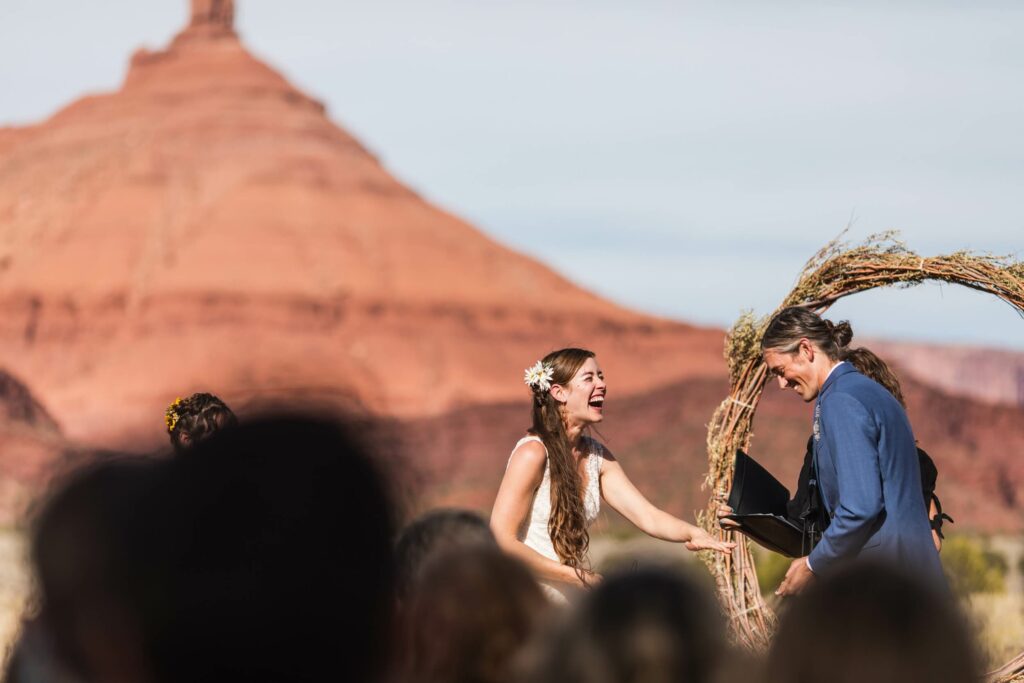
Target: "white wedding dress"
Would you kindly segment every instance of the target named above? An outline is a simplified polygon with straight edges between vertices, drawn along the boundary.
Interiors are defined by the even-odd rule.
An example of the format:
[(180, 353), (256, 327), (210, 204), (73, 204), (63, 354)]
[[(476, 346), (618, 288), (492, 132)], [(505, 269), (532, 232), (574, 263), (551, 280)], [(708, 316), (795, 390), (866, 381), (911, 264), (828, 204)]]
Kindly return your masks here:
[[(550, 470), (546, 460), (542, 482), (535, 492), (530, 511), (519, 530), (517, 538), (529, 547), (547, 558), (559, 562), (548, 531), (548, 523), (551, 510), (550, 485)], [(586, 487), (584, 502), (585, 525), (588, 529), (597, 518), (600, 511), (601, 494), (600, 487), (600, 476), (603, 457), (601, 444), (592, 439), (584, 438), (582, 444), (588, 451), (586, 467)], [(570, 584), (558, 582), (541, 582), (541, 587), (552, 602), (561, 603), (567, 602), (566, 594), (574, 589)], [(513, 456), (519, 447), (530, 441), (538, 441), (543, 447), (543, 441), (537, 436), (530, 435), (519, 440), (512, 452)]]

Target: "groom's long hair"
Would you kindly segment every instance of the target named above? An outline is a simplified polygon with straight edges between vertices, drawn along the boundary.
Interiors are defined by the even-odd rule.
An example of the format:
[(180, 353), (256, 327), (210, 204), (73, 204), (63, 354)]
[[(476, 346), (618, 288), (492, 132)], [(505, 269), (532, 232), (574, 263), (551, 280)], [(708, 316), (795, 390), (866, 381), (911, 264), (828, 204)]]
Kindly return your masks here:
[(849, 348), (853, 337), (852, 327), (848, 321), (832, 322), (803, 307), (795, 306), (783, 309), (770, 322), (763, 336), (761, 346), (762, 350), (773, 349), (783, 353), (795, 353), (801, 338), (806, 338), (834, 361), (849, 361), (860, 372), (883, 386), (905, 407), (905, 403), (899, 380), (886, 363), (874, 353), (865, 347)]
[[(555, 551), (562, 563), (575, 569), (581, 580), (585, 581), (589, 535), (586, 527), (582, 484), (559, 404), (548, 391), (538, 389), (533, 391), (532, 432), (541, 438), (547, 450), (550, 479), (551, 511), (548, 523), (548, 531)], [(566, 385), (588, 358), (596, 356), (592, 351), (576, 348), (567, 348), (550, 353), (542, 359), (543, 364), (552, 369), (551, 384)]]

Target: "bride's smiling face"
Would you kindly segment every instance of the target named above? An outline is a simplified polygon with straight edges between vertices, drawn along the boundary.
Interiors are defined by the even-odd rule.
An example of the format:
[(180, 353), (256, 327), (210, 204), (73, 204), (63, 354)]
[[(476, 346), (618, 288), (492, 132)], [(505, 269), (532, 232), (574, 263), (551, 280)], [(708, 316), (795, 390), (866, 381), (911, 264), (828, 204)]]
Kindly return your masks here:
[(571, 379), (564, 384), (551, 386), (551, 394), (563, 407), (563, 415), (568, 427), (600, 423), (603, 419), (603, 407), (607, 386), (602, 372), (595, 358), (591, 357), (587, 359)]

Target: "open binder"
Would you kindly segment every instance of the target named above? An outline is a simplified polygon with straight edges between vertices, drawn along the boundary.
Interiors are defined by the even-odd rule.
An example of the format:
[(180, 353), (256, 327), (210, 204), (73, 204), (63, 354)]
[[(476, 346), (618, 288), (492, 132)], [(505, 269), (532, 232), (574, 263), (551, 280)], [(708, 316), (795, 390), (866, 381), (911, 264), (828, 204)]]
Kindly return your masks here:
[(736, 451), (733, 483), (728, 502), (734, 513), (726, 518), (741, 524), (738, 530), (767, 548), (789, 557), (799, 557), (807, 554), (811, 551), (810, 542), (802, 528), (787, 519), (787, 504), (790, 498), (788, 489), (752, 458), (741, 450)]

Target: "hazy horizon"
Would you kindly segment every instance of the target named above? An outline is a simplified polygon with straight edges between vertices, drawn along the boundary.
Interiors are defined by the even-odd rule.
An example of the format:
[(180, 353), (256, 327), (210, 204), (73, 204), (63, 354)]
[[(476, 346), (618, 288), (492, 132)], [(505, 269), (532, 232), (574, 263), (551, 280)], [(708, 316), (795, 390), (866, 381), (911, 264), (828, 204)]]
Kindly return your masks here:
[[(444, 209), (462, 216), (499, 241), (546, 263), (583, 286), (630, 307), (703, 325), (728, 327), (743, 308), (769, 313), (788, 292), (806, 259), (849, 224), (852, 242), (892, 227), (922, 256), (968, 248), (1021, 257), (1024, 222), (1019, 197), (1024, 181), (1024, 95), (1018, 85), (1024, 63), (1024, 8), (1010, 3), (772, 3), (564, 2), (380, 2), (369, 6), (236, 0), (238, 32), (251, 50), (327, 106), (332, 119), (362, 140), (398, 178)], [(85, 93), (117, 89), (136, 47), (160, 48), (186, 22), (187, 0), (142, 4), (110, 0), (101, 9), (64, 0), (40, 4), (17, 0), (0, 9), (0, 125), (22, 125), (41, 120)], [(1024, 349), (1024, 320), (999, 300), (958, 287), (927, 285), (905, 292), (868, 292), (839, 303), (829, 315), (851, 319), (859, 335)]]

